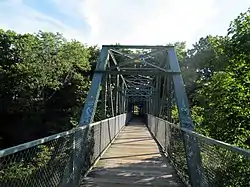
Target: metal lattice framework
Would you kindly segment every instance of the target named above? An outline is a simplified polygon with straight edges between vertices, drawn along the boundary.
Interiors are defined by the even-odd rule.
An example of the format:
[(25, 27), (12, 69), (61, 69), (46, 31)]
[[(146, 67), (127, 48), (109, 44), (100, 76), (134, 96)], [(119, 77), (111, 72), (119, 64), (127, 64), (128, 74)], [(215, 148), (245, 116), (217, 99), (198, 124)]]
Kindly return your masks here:
[[(90, 89), (80, 122), (80, 126), (91, 123), (95, 114), (96, 106), (100, 107), (102, 114), (98, 111), (98, 115), (103, 119), (107, 117), (112, 116), (126, 112), (131, 112), (134, 105), (139, 105), (142, 113), (149, 113), (170, 120), (171, 107), (175, 96), (176, 103), (181, 112), (182, 126), (193, 130), (193, 124), (189, 116), (188, 103), (184, 89), (176, 54), (173, 46), (136, 46), (104, 45), (101, 51), (100, 58), (93, 77), (91, 89)], [(173, 93), (179, 93), (176, 95)]]
[[(141, 114), (151, 114), (171, 121), (171, 108), (174, 100), (179, 112), (180, 126), (193, 131), (194, 126), (191, 120), (187, 97), (185, 91), (183, 82), (174, 46), (139, 46), (103, 45), (101, 51), (99, 60), (92, 80), (92, 84), (84, 107), (80, 121), (79, 126), (87, 125), (91, 123), (96, 113), (103, 118), (117, 115), (124, 112), (131, 113), (134, 105), (139, 105)], [(196, 139), (184, 133), (183, 138), (185, 145), (187, 156), (188, 169), (190, 173), (190, 179), (195, 186), (202, 183), (202, 176), (203, 172), (198, 143)], [(101, 111), (96, 112), (97, 104)]]

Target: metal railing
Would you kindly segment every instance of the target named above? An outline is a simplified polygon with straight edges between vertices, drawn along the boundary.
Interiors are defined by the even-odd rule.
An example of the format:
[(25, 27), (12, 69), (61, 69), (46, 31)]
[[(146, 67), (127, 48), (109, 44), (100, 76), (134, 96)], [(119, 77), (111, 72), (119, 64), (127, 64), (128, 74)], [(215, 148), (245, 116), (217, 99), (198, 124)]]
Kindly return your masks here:
[(179, 175), (186, 184), (190, 185), (190, 178), (187, 163), (187, 158), (186, 154), (184, 140), (183, 142), (184, 135), (188, 137), (185, 141), (194, 140), (198, 143), (200, 149), (200, 153), (202, 162), (203, 172), (202, 176), (203, 186), (220, 187), (228, 186), (233, 187), (233, 186), (242, 187), (250, 186), (250, 151), (242, 149), (220, 141), (210, 138), (204, 136), (192, 131), (182, 128), (181, 128), (176, 125), (164, 120), (148, 114), (147, 121), (148, 119), (148, 127), (149, 129), (160, 145), (162, 149), (167, 155), (177, 171)]
[[(77, 128), (41, 139), (30, 142), (17, 146), (0, 151), (0, 187), (46, 187), (71, 186), (81, 182), (79, 181), (71, 181), (76, 179), (80, 179), (80, 175), (84, 175), (93, 164), (97, 160), (108, 145), (109, 145), (125, 124), (126, 118), (126, 114), (121, 114), (121, 115), (98, 122), (82, 127)], [(78, 163), (77, 167), (74, 166)]]

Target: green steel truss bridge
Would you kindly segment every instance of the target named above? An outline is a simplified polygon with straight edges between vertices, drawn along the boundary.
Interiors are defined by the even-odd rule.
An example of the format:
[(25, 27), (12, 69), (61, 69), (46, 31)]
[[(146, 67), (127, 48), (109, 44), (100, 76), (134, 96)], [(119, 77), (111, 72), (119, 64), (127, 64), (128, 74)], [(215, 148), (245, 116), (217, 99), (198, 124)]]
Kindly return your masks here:
[[(0, 151), (0, 187), (39, 187), (110, 186), (192, 186), (196, 187), (205, 186), (250, 186), (250, 152), (234, 146), (204, 136), (194, 131), (194, 124), (191, 120), (188, 101), (175, 50), (173, 46), (137, 46), (103, 45), (100, 54), (92, 79), (92, 83), (77, 127), (69, 131), (57, 134)], [(179, 121), (172, 121), (171, 112), (174, 105), (178, 108)], [(236, 165), (241, 165), (241, 170), (232, 169)], [(102, 121), (95, 122), (97, 118)]]

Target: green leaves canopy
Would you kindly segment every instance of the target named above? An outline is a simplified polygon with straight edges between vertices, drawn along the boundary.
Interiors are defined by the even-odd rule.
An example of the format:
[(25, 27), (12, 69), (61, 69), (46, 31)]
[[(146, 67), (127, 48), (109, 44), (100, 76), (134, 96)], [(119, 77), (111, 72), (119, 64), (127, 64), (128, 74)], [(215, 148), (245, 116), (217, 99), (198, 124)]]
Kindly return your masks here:
[(91, 66), (89, 62), (90, 57), (95, 58), (94, 56), (90, 56), (90, 52), (96, 54), (96, 48), (89, 48), (77, 41), (67, 41), (61, 34), (55, 33), (40, 32), (36, 34), (18, 34), (12, 31), (6, 31), (0, 30), (0, 78), (1, 82), (0, 91), (0, 101), (1, 109), (0, 113), (2, 122), (1, 131), (2, 147), (7, 147), (24, 142), (39, 138), (71, 128), (78, 122), (79, 113), (87, 93), (90, 82), (88, 76), (83, 76), (89, 73)]
[(243, 143), (250, 137), (250, 66), (250, 49), (248, 46), (250, 42), (250, 9), (246, 12), (239, 15), (230, 25), (227, 36), (223, 37), (216, 36), (216, 37), (209, 36), (205, 38), (201, 38), (199, 42), (195, 45), (193, 49), (188, 52), (188, 56), (182, 61), (182, 67), (184, 75), (184, 79), (192, 106), (194, 116), (194, 121), (199, 121), (199, 124), (196, 129), (216, 139), (247, 148), (248, 146)]

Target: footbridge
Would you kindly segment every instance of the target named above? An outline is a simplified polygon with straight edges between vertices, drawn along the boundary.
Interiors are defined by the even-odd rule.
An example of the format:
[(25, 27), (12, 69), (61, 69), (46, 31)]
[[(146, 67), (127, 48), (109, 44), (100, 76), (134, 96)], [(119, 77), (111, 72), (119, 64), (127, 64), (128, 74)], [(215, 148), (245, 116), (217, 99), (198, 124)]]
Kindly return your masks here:
[[(190, 116), (189, 106), (176, 53), (173, 46), (137, 46), (103, 45), (100, 54), (92, 80), (91, 86), (82, 111), (78, 126), (68, 131), (6, 149), (0, 151), (0, 187), (69, 187), (84, 186), (88, 187), (163, 186), (190, 186), (197, 187), (250, 186), (250, 151), (201, 135), (195, 131), (195, 126)], [(178, 108), (178, 120), (172, 120), (173, 107)]]

